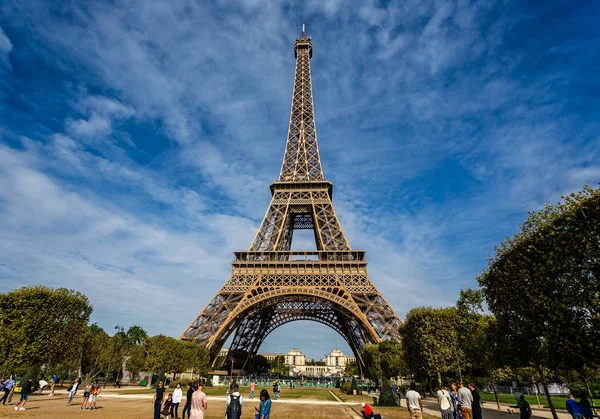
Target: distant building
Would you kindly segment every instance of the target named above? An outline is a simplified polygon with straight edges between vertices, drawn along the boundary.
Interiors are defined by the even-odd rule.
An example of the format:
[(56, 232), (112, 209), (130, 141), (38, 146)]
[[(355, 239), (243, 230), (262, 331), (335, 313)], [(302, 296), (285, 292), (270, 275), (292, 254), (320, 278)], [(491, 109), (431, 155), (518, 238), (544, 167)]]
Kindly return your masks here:
[[(334, 349), (318, 362), (325, 365), (316, 365), (316, 362), (310, 362), (311, 365), (307, 365), (307, 360), (304, 354), (297, 348), (292, 348), (286, 353), (272, 353), (262, 352), (257, 354), (265, 357), (268, 361), (272, 362), (278, 357), (283, 357), (285, 365), (290, 367), (290, 374), (297, 376), (312, 376), (319, 377), (343, 375), (346, 365), (357, 362), (354, 356), (345, 355), (340, 349)], [(219, 353), (219, 356), (227, 357), (229, 348), (222, 348)]]

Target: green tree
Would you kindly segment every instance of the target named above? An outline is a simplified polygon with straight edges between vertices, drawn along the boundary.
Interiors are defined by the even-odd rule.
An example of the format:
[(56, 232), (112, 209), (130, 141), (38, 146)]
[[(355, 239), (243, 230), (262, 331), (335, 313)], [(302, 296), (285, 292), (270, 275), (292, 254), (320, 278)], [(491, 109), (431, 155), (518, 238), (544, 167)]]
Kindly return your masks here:
[(152, 378), (155, 372), (160, 369), (167, 372), (173, 365), (173, 358), (177, 356), (172, 352), (173, 348), (172, 341), (175, 339), (162, 335), (158, 335), (156, 336), (148, 337), (142, 346), (146, 353), (146, 366), (149, 376), (147, 387), (151, 387)]
[(125, 356), (126, 369), (130, 372), (132, 381), (136, 381), (140, 379), (139, 374), (147, 368), (147, 355), (146, 348), (142, 345), (137, 345), (132, 348), (128, 349)]
[(366, 378), (377, 382), (378, 384), (383, 375), (381, 367), (381, 359), (378, 344), (366, 344), (363, 348), (363, 359), (365, 366), (364, 374)]
[(252, 374), (256, 374), (261, 375), (267, 373), (271, 367), (269, 360), (265, 357), (261, 355), (257, 355), (250, 361), (249, 372)]
[(482, 312), (483, 308), (484, 296), (481, 290), (468, 289), (460, 291), (460, 296), (456, 304), (458, 310), (462, 312), (466, 312), (470, 313), (475, 314)]
[(458, 312), (454, 307), (444, 308), (419, 307), (409, 311), (403, 324), (400, 329), (402, 340), (406, 353), (406, 358), (410, 368), (414, 374), (423, 379), (429, 379), (436, 376), (440, 378), (442, 373), (455, 368), (459, 369), (458, 361), (463, 358), (462, 352), (459, 345), (456, 324), (458, 320)]
[(397, 404), (396, 398), (393, 393), (391, 386), (390, 379), (384, 378), (382, 382), (381, 390), (379, 399), (378, 406), (396, 406)]
[(290, 366), (285, 365), (285, 357), (282, 355), (280, 355), (274, 358), (271, 362), (271, 373), (275, 374), (284, 375), (289, 375)]
[(551, 372), (559, 369), (583, 371), (587, 368), (595, 368), (599, 363), (600, 354), (596, 348), (600, 332), (600, 189), (585, 187), (583, 191), (569, 195), (556, 205), (549, 205), (537, 212), (531, 212), (518, 233), (504, 241), (496, 247), (487, 267), (478, 279), (482, 287), (489, 309), (494, 313), (507, 340), (506, 350), (514, 367), (534, 367), (546, 391), (548, 403), (556, 419), (557, 415), (547, 391), (547, 380)]
[(92, 309), (90, 302), (84, 295), (76, 291), (62, 288), (53, 289), (42, 286), (31, 286), (0, 294), (0, 352), (0, 356), (10, 367), (45, 366), (72, 364), (77, 364), (80, 359), (83, 341)]
[(348, 362), (345, 367), (343, 375), (346, 376), (358, 376), (359, 374), (359, 369), (356, 363), (357, 362)]
[(402, 375), (406, 375), (409, 371), (403, 349), (402, 343), (390, 340), (384, 340), (378, 344), (378, 350), (379, 348), (381, 370), (383, 377), (390, 379)]
[(83, 377), (86, 383), (96, 378), (102, 372), (106, 373), (108, 367), (110, 351), (110, 341), (111, 339), (105, 331), (94, 323), (88, 327), (83, 337), (80, 373)]

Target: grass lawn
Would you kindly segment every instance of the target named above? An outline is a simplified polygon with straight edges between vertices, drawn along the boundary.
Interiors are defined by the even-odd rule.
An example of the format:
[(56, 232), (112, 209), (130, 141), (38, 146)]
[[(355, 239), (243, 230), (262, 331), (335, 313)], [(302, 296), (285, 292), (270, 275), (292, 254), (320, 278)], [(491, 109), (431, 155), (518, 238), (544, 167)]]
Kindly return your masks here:
[[(566, 405), (565, 405), (567, 398), (566, 396), (551, 396), (553, 403), (555, 408), (562, 409), (566, 409)], [(507, 403), (512, 405), (516, 405), (516, 400), (513, 394), (499, 394), (498, 396), (500, 403)], [(495, 397), (493, 393), (486, 393), (480, 392), (481, 399), (486, 402), (495, 402)], [(533, 408), (537, 407), (537, 401), (535, 395), (525, 395), (525, 398), (528, 402)], [(546, 396), (540, 394), (539, 396), (541, 407), (547, 407), (547, 401)]]
[(353, 402), (360, 403), (365, 402), (371, 404), (373, 404), (373, 396), (368, 396), (365, 392), (361, 395), (356, 395), (356, 396), (343, 393), (341, 390), (336, 388), (337, 389), (332, 389), (335, 395), (339, 397), (342, 401), (347, 402)]

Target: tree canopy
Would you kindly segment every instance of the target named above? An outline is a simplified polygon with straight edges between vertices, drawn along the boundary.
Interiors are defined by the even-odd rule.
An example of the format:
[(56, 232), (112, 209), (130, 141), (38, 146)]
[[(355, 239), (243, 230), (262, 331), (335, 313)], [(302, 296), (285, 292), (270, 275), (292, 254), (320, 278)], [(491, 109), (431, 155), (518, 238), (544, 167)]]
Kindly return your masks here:
[(35, 365), (52, 365), (76, 363), (79, 359), (92, 307), (87, 297), (76, 291), (62, 288), (53, 289), (42, 286), (31, 286), (0, 294), (0, 355), (6, 364), (15, 367)]
[(583, 191), (569, 195), (556, 205), (547, 205), (538, 212), (532, 212), (515, 235), (506, 239), (496, 247), (487, 267), (478, 279), (484, 293), (489, 309), (493, 312), (506, 339), (506, 351), (512, 364), (519, 367), (534, 366), (543, 380), (549, 369), (563, 368), (582, 371), (587, 367), (600, 365), (600, 355), (596, 347), (600, 333), (600, 190), (585, 187)]

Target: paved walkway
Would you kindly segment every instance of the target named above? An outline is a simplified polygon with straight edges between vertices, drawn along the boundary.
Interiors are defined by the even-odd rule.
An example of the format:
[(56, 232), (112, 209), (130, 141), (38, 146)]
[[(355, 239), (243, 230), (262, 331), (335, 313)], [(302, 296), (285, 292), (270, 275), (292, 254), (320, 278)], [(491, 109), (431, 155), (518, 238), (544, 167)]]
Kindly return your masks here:
[[(507, 411), (509, 405), (501, 403), (500, 402), (501, 410), (498, 410), (495, 402), (487, 402), (482, 405), (482, 413), (483, 419), (519, 419), (519, 413), (518, 409), (510, 409), (515, 412), (511, 414)], [(427, 399), (423, 400), (424, 404), (424, 411), (429, 414), (441, 417), (441, 415), (438, 406), (437, 400), (430, 396)], [(544, 419), (552, 418), (552, 412), (548, 409), (532, 408), (533, 418), (546, 418)], [(557, 410), (558, 419), (571, 419), (571, 415), (565, 411)]]

